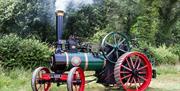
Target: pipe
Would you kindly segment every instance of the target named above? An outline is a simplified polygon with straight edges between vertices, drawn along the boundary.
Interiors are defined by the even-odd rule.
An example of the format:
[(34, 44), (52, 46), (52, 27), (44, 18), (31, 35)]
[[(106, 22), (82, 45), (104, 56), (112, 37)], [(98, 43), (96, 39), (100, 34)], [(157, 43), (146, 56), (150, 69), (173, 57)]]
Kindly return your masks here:
[(56, 32), (57, 44), (56, 53), (60, 53), (62, 50), (62, 40), (63, 26), (63, 21), (64, 11), (61, 10), (57, 10), (56, 13)]

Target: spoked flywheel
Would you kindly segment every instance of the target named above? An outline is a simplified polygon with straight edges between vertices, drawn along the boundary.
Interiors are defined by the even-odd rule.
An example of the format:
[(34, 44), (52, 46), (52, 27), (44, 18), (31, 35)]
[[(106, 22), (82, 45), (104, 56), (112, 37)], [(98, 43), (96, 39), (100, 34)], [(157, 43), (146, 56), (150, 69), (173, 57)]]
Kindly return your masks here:
[(32, 80), (31, 79), (31, 84), (33, 91), (49, 91), (50, 87), (51, 87), (51, 83), (47, 81), (47, 83), (45, 79), (43, 79), (43, 76), (48, 75), (49, 75), (50, 72), (48, 68), (42, 67), (40, 67), (36, 69), (33, 73)]
[(68, 74), (67, 85), (67, 87), (68, 91), (84, 91), (85, 87), (85, 78), (84, 73), (82, 69), (78, 67), (73, 67), (75, 68), (72, 68)]
[(145, 91), (145, 90), (149, 85), (151, 81), (152, 77), (152, 68), (151, 64), (148, 59), (144, 54), (137, 52), (128, 52), (124, 54), (118, 59), (118, 60), (115, 65), (114, 71), (114, 75), (116, 82), (119, 86), (121, 86), (127, 91)]
[(130, 49), (130, 48), (128, 40), (126, 36), (121, 33), (114, 32), (110, 32), (110, 33), (106, 35), (102, 41), (101, 46), (101, 50), (105, 58), (112, 63), (115, 63), (120, 56), (125, 53), (131, 50)]

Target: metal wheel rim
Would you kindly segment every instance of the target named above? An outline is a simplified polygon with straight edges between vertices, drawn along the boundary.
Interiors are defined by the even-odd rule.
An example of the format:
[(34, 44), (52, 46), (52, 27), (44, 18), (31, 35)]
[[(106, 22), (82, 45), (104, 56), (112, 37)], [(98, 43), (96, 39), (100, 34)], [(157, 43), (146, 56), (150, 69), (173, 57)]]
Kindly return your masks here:
[[(85, 78), (84, 73), (82, 69), (78, 67), (73, 67), (75, 68), (72, 68), (68, 74), (67, 85), (67, 87), (68, 91), (84, 91), (85, 87)], [(74, 77), (74, 74), (77, 73), (79, 74), (80, 81), (81, 79), (81, 84), (79, 86), (80, 87), (74, 90), (73, 87), (75, 86), (73, 83), (74, 79), (73, 81)], [(77, 86), (79, 85), (76, 85)]]
[[(116, 81), (117, 83), (118, 84), (123, 87), (126, 91), (144, 91), (149, 85), (151, 81), (152, 77), (152, 67), (148, 59), (144, 54), (137, 52), (130, 52), (128, 53), (127, 53), (121, 56), (118, 60), (115, 66), (114, 72)], [(129, 59), (128, 60), (126, 59), (133, 56), (138, 56), (139, 58), (139, 64), (137, 60)], [(137, 72), (138, 75), (137, 76), (133, 74), (133, 71), (132, 74), (130, 70), (135, 70), (135, 69), (139, 70)], [(125, 62), (129, 60), (129, 62), (130, 63)], [(134, 64), (134, 69), (133, 67)], [(127, 70), (122, 70), (125, 69)], [(126, 65), (124, 64), (126, 63)], [(135, 71), (134, 72), (135, 74)]]
[[(36, 76), (41, 74), (39, 73), (42, 71), (44, 71), (46, 73), (50, 73), (49, 69), (44, 67), (40, 67), (36, 69), (35, 70), (33, 73), (31, 82), (31, 86), (33, 91), (49, 91), (50, 87), (51, 87), (51, 83), (40, 84), (39, 83), (40, 87), (37, 87), (38, 83), (37, 84), (38, 79), (41, 79)], [(42, 74), (41, 75), (42, 77)], [(42, 87), (42, 85), (43, 85), (43, 86)]]

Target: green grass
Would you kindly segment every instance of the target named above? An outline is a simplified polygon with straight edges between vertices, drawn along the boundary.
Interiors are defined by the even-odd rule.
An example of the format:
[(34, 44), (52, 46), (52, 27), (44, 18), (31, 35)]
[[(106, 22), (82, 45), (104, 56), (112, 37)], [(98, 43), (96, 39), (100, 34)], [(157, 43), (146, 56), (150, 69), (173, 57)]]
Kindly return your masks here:
[[(162, 65), (158, 67), (157, 68), (158, 75), (156, 79), (153, 79), (147, 91), (180, 91), (180, 65), (174, 65), (176, 66), (170, 65)], [(0, 66), (0, 91), (32, 91), (31, 88), (31, 77), (32, 73), (31, 70), (24, 71), (23, 69), (14, 69), (10, 71), (3, 70)], [(99, 84), (95, 83), (97, 82), (93, 82), (86, 85), (86, 91), (119, 91), (119, 90), (112, 88), (105, 88), (103, 85)], [(53, 84), (51, 91), (67, 91), (66, 89), (66, 85), (63, 85), (59, 87), (56, 86), (56, 84)], [(93, 79), (91, 78), (86, 78), (89, 79)], [(87, 72), (86, 73), (87, 75)]]
[(161, 65), (157, 67), (157, 74), (160, 75), (173, 74), (179, 74), (180, 72), (180, 65)]
[(162, 65), (158, 67), (157, 66), (157, 71), (158, 75), (156, 79), (153, 79), (149, 87), (149, 90), (146, 91), (180, 91), (180, 65)]
[(31, 71), (29, 70), (25, 71), (22, 69), (14, 69), (10, 71), (3, 70), (1, 67), (0, 74), (0, 91), (31, 91), (30, 87)]

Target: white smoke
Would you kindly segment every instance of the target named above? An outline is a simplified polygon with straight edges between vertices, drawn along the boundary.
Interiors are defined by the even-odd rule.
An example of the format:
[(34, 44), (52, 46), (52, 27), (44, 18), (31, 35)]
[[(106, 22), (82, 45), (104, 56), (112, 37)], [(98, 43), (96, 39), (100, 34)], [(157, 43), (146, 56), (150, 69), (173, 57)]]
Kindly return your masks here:
[[(71, 7), (78, 7), (82, 4), (86, 5), (89, 4), (93, 4), (93, 0), (56, 0), (55, 7), (56, 7), (56, 11), (59, 10), (67, 11), (66, 10), (66, 9), (68, 6)], [(70, 4), (71, 2), (73, 6), (69, 6)]]

